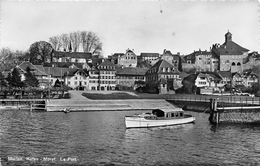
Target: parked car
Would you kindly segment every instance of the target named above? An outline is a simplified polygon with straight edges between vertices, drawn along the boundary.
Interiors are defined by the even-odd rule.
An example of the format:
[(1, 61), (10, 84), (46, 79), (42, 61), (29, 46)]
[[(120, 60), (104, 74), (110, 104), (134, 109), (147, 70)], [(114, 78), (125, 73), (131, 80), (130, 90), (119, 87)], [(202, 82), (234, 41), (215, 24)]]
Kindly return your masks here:
[(241, 96), (246, 96), (255, 97), (255, 95), (253, 94), (247, 93), (239, 92), (237, 93), (236, 94), (236, 95)]

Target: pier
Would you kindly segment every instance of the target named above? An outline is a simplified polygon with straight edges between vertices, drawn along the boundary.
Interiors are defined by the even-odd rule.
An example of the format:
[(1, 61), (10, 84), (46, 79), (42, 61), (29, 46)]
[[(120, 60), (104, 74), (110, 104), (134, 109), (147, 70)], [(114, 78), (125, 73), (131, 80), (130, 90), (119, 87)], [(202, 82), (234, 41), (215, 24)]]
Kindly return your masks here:
[(211, 124), (230, 123), (259, 123), (260, 125), (260, 106), (245, 106), (225, 107), (222, 106), (222, 107), (218, 105), (218, 100), (214, 99), (210, 99), (210, 115), (209, 120)]
[(0, 99), (0, 109), (28, 109), (32, 110), (37, 109), (44, 108), (44, 109), (41, 110), (43, 110), (46, 108), (45, 107), (46, 99)]
[(176, 107), (172, 104), (163, 99), (144, 99), (138, 100), (134, 99), (124, 100), (71, 100), (61, 99), (57, 99), (55, 100), (51, 100), (47, 101), (46, 105), (46, 109), (48, 112), (52, 112), (63, 111), (64, 109), (68, 109), (71, 111), (108, 111), (112, 110), (116, 111), (125, 110), (149, 110), (157, 108), (174, 108)]

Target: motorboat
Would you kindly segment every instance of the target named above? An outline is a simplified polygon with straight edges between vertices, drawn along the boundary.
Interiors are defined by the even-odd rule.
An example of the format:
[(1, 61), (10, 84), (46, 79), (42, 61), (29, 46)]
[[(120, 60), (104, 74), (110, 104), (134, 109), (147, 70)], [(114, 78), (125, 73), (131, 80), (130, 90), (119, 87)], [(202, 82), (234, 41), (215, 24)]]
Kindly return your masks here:
[(179, 108), (175, 108), (171, 109), (167, 108), (168, 109), (156, 109), (152, 110), (152, 112), (137, 114), (130, 116), (125, 116), (125, 122), (126, 128), (141, 128), (152, 127), (167, 126), (183, 124), (196, 122), (195, 121), (195, 117), (186, 113), (185, 115), (183, 109)]

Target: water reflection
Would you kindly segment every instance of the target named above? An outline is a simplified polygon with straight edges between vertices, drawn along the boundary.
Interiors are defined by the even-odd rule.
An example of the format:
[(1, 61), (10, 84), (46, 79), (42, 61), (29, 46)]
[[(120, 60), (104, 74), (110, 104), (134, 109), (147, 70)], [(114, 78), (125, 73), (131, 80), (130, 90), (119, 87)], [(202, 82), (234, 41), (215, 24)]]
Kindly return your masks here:
[[(28, 111), (14, 111), (0, 110), (0, 157), (5, 158), (9, 156), (50, 157), (74, 157), (78, 159), (75, 164), (92, 165), (90, 164), (103, 165), (107, 164), (122, 165), (206, 165), (210, 164), (217, 165), (246, 165), (260, 163), (260, 135), (259, 137), (260, 126), (244, 125), (225, 125), (213, 126), (208, 123), (208, 114), (188, 112), (196, 117), (196, 124), (188, 124), (155, 128), (125, 129), (124, 120), (124, 116), (141, 112), (139, 111), (129, 112), (125, 111), (109, 112), (74, 112), (67, 114), (57, 112), (49, 113), (44, 112), (38, 113), (31, 113)], [(59, 162), (53, 162), (53, 164), (62, 164)], [(16, 163), (9, 162), (11, 165)], [(43, 162), (39, 164), (47, 164)]]

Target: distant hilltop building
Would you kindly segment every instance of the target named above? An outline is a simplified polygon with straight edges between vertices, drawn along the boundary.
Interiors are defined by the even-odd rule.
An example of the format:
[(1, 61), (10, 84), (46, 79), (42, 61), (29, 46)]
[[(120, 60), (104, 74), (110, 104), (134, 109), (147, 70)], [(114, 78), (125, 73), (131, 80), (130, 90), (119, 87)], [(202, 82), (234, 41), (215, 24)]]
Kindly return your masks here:
[(136, 67), (137, 65), (137, 57), (135, 53), (133, 52), (134, 50), (127, 49), (125, 54), (122, 56), (118, 57), (118, 65), (120, 65), (126, 67)]
[(243, 59), (247, 57), (248, 55), (248, 49), (242, 47), (236, 43), (232, 41), (232, 34), (228, 31), (225, 35), (225, 41), (222, 45), (218, 44), (214, 44), (212, 48), (212, 54), (213, 54), (219, 57), (219, 70), (222, 71), (230, 71), (233, 73), (240, 71), (243, 71)]

